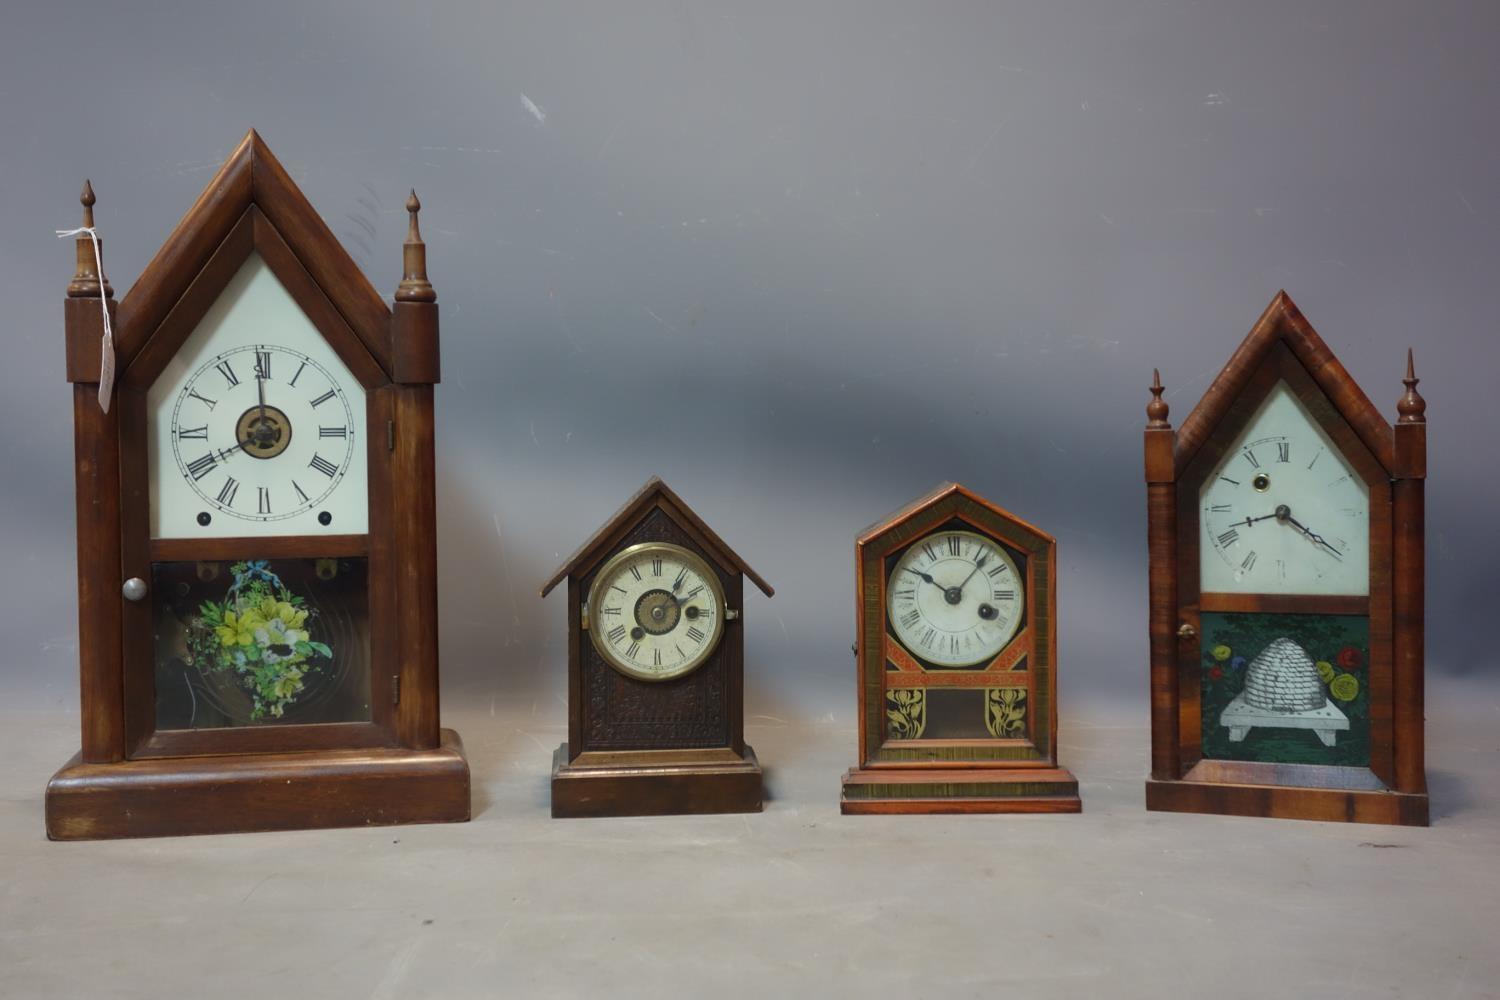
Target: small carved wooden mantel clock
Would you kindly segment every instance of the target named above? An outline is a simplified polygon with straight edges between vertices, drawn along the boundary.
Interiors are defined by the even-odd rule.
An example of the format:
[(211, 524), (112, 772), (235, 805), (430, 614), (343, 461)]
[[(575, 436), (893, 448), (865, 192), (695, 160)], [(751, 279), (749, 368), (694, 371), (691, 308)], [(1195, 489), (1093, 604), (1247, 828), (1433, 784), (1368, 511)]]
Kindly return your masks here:
[(1410, 351), (1396, 425), (1389, 425), (1284, 292), (1279, 293), (1174, 436), (1159, 375), (1152, 386), (1145, 437), (1150, 573), (1152, 768), (1146, 796), (1148, 809), (1413, 825), (1428, 824), (1423, 728), (1425, 402), (1417, 392)]
[[(402, 282), (388, 308), (253, 130), (200, 196), (116, 310), (87, 233), (77, 240), (77, 269), (65, 304), (67, 377), (74, 387), (82, 733), (82, 751), (52, 778), (45, 798), (47, 830), (57, 840), (464, 820), (469, 816), (469, 769), (456, 733), (439, 727), (438, 700), (433, 387), (438, 380), (438, 316), (412, 194)], [(102, 304), (114, 318), (116, 378), (101, 374)], [(84, 188), (84, 226), (93, 226), (93, 192)]]
[(552, 814), (557, 817), (752, 812), (762, 809), (762, 771), (743, 735), (743, 580), (746, 576), (769, 597), (774, 590), (661, 480), (654, 477), (568, 560), (541, 589), (542, 597), (567, 578), (569, 740), (555, 751), (552, 778)]
[(957, 484), (947, 483), (866, 529), (856, 541), (857, 641), (855, 648), (859, 677), (859, 765), (844, 775), (841, 808), (844, 814), (1078, 812), (1081, 807), (1076, 778), (1056, 761), (1056, 543), (1052, 537)]

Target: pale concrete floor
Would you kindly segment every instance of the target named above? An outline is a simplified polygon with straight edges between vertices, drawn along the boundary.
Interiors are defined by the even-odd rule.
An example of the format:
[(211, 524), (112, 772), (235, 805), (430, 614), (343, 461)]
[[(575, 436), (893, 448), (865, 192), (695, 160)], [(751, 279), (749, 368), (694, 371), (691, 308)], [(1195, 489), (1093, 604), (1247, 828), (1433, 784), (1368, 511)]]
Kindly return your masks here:
[(838, 776), (853, 758), (853, 733), (844, 726), (793, 727), (762, 720), (749, 727), (775, 795), (764, 815), (557, 821), (548, 818), (547, 766), (562, 727), (456, 711), (446, 720), (464, 733), (475, 775), (475, 819), (472, 824), (56, 845), (42, 836), (42, 790), (49, 773), (76, 749), (76, 719), (61, 715), (0, 715), (0, 995), (7, 997), (262, 997), (698, 996), (1085, 997), (1500, 997), (1500, 776), (1495, 698), (1484, 698), (1432, 731), (1429, 758), (1436, 824), (1429, 830), (1149, 814), (1141, 806), (1147, 736), (1136, 712), (1065, 717), (1062, 752), (1083, 782), (1082, 816), (841, 818), (837, 811)]

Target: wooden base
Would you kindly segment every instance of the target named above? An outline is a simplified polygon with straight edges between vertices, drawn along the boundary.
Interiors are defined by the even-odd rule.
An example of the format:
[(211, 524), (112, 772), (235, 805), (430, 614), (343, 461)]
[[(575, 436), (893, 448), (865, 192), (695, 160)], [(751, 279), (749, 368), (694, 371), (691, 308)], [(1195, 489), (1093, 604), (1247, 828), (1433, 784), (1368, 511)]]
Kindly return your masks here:
[(844, 815), (938, 813), (1076, 813), (1082, 811), (1076, 778), (1065, 768), (948, 768), (938, 769), (852, 768), (844, 774), (840, 807)]
[(1375, 824), (1418, 826), (1429, 826), (1429, 803), (1427, 795), (1379, 791), (1159, 780), (1146, 782), (1146, 806), (1148, 810)]
[(470, 817), (470, 773), (459, 736), (444, 728), (439, 748), (424, 751), (386, 748), (268, 754), (143, 759), (107, 764), (82, 764), (77, 756), (52, 777), (46, 793), (46, 828), (50, 840), (75, 840), (227, 833), (413, 823), (467, 821)]
[(580, 754), (577, 760), (569, 762), (566, 742), (555, 751), (551, 785), (552, 817), (587, 817), (761, 812), (763, 800), (763, 775), (752, 747), (746, 746), (743, 758), (726, 748), (691, 751), (647, 751)]

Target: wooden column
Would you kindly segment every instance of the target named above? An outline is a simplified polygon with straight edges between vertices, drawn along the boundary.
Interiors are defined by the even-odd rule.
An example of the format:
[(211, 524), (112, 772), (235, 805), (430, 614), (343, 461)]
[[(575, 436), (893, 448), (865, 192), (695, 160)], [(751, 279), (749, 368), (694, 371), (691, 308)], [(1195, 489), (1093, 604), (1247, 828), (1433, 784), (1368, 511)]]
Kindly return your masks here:
[(1154, 370), (1144, 435), (1145, 475), (1148, 496), (1149, 608), (1152, 746), (1151, 775), (1154, 780), (1174, 780), (1182, 777), (1178, 735), (1179, 689), (1177, 618), (1177, 590), (1176, 493), (1173, 430), (1168, 420), (1169, 407), (1163, 398), (1159, 370)]
[[(113, 291), (97, 263), (91, 238), (85, 233), (75, 240), (76, 267), (65, 298), (66, 375), (73, 386), (79, 635), (80, 700), (82, 713), (81, 756), (84, 763), (108, 763), (125, 759), (121, 630), (121, 560), (119, 406), (104, 411), (98, 399), (104, 325), (101, 297), (113, 323), (115, 312)], [(86, 180), (81, 197), (84, 227), (94, 227), (94, 191)]]
[(396, 292), (392, 315), (393, 442), (391, 499), (394, 531), (395, 599), (401, 612), (398, 638), (400, 693), (396, 715), (396, 735), (404, 745), (421, 750), (439, 746), (438, 627), (434, 415), (434, 385), (440, 381), (437, 296), (427, 277), (425, 247), (418, 228), (419, 201), (413, 190), (408, 200), (409, 230), (403, 249), (403, 277)]
[(1394, 766), (1397, 791), (1411, 793), (1426, 793), (1424, 749), (1425, 547), (1426, 403), (1417, 391), (1412, 354), (1409, 349), (1405, 382), (1406, 392), (1398, 403), (1399, 417), (1394, 429), (1393, 510), (1393, 685), (1395, 740)]

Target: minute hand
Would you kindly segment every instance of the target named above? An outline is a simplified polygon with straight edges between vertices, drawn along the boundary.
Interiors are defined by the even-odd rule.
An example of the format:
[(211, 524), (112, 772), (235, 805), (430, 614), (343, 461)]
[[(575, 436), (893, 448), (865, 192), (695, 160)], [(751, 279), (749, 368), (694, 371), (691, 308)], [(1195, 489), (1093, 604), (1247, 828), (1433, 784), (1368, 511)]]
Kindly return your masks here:
[(1341, 560), (1342, 554), (1321, 536), (1313, 532), (1294, 518), (1288, 515), (1286, 520), (1300, 531), (1310, 540), (1317, 544), (1321, 545), (1337, 558)]

